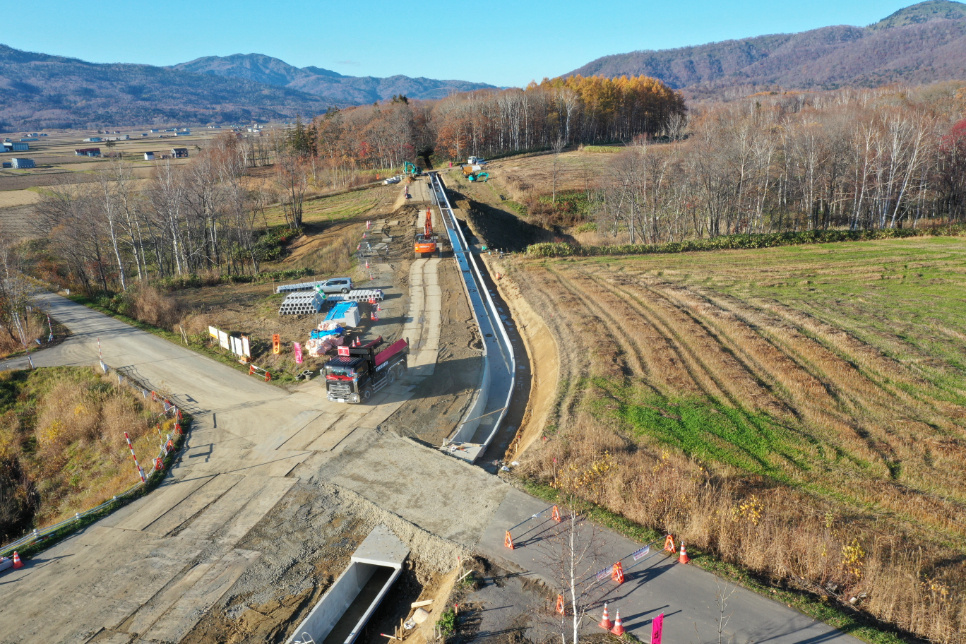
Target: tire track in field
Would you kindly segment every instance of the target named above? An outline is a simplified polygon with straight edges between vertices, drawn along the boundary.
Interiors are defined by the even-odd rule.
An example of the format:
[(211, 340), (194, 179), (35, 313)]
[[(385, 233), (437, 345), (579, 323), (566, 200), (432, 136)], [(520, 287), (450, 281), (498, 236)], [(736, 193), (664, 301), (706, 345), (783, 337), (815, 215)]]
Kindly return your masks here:
[(795, 310), (780, 302), (765, 301), (762, 306), (780, 317), (789, 319), (810, 331), (834, 351), (854, 358), (854, 362), (873, 376), (868, 376), (878, 385), (898, 397), (926, 405), (933, 412), (935, 421), (963, 437), (963, 424), (948, 421), (949, 415), (966, 420), (966, 410), (961, 406), (931, 397), (927, 399), (916, 398), (891, 382), (898, 379), (910, 386), (923, 390), (931, 388), (960, 396), (966, 396), (966, 390), (954, 387), (943, 388), (933, 383), (920, 373), (917, 365), (899, 361), (850, 333), (841, 330), (852, 321), (847, 318), (839, 318), (829, 311), (822, 311), (825, 317), (802, 310)]
[[(598, 317), (607, 321), (607, 333), (619, 343), (623, 354), (633, 358), (633, 364), (629, 365), (632, 376), (654, 393), (665, 396), (685, 391), (704, 393), (679, 360), (672, 358), (673, 350), (663, 335), (652, 325), (640, 325), (636, 311), (621, 299), (600, 303), (605, 293), (589, 294), (587, 288), (578, 282), (589, 279), (583, 274), (562, 276), (558, 272), (557, 277), (575, 298), (579, 298), (583, 305), (591, 307)], [(641, 342), (640, 336), (646, 337), (646, 342)]]
[(605, 307), (601, 306), (592, 298), (588, 298), (579, 288), (574, 286), (571, 280), (563, 278), (560, 273), (548, 268), (548, 272), (556, 278), (559, 285), (576, 300), (578, 300), (584, 308), (602, 323), (593, 330), (594, 335), (603, 332), (614, 340), (615, 355), (614, 365), (619, 368), (625, 378), (637, 374), (647, 374), (644, 358), (633, 342), (629, 341), (625, 333), (620, 333), (621, 325), (615, 317)]
[[(601, 297), (609, 294), (613, 299), (629, 303), (639, 317), (643, 318), (664, 337), (668, 345), (676, 354), (694, 382), (701, 388), (705, 397), (712, 400), (728, 401), (730, 407), (742, 415), (748, 428), (764, 431), (758, 420), (751, 417), (745, 409), (741, 393), (728, 383), (735, 382), (752, 383), (754, 387), (761, 389), (750, 375), (733, 357), (722, 351), (714, 343), (704, 342), (704, 353), (696, 344), (695, 339), (708, 336), (699, 329), (691, 328), (692, 333), (677, 329), (672, 320), (677, 317), (682, 329), (694, 326), (688, 324), (687, 320), (673, 314), (674, 307), (669, 305), (669, 310), (658, 311), (652, 304), (639, 297), (624, 291), (602, 278), (574, 269), (582, 273), (586, 280), (595, 284)], [(716, 440), (728, 443), (726, 449), (737, 450), (768, 470), (777, 467), (743, 445), (709, 432)], [(802, 466), (793, 455), (776, 449), (774, 453), (798, 469)], [(729, 372), (734, 378), (726, 378)]]
[[(966, 510), (961, 486), (956, 486), (953, 498), (949, 496), (948, 479), (941, 485), (928, 475), (925, 477), (910, 474), (905, 482), (867, 477), (852, 483), (856, 488), (854, 498), (863, 502), (871, 502), (880, 509), (902, 520), (931, 529), (939, 529), (961, 538), (965, 533), (962, 520)], [(725, 341), (729, 341), (740, 349), (741, 342), (725, 339), (728, 335), (715, 320), (722, 317), (709, 314), (702, 316), (693, 312), (700, 310), (701, 298), (709, 302), (704, 307), (712, 310), (719, 309), (734, 316), (741, 324), (741, 328), (761, 330), (761, 326), (753, 323), (727, 307), (718, 304), (713, 298), (687, 290), (683, 292), (692, 295), (691, 299), (681, 296), (677, 289), (678, 298), (665, 292), (665, 296), (677, 301), (682, 310), (705, 319), (701, 324), (719, 329), (720, 333), (709, 332)], [(894, 460), (894, 455), (888, 453), (893, 445), (870, 437), (865, 439), (865, 444), (872, 452), (871, 456), (880, 459), (886, 467)], [(757, 339), (759, 346), (763, 339), (767, 345), (778, 350), (774, 337), (770, 341), (767, 334)], [(840, 423), (847, 433), (854, 431), (852, 426)], [(651, 291), (658, 295), (662, 292), (652, 287)], [(893, 470), (889, 467), (887, 475), (892, 476)], [(807, 335), (799, 334), (813, 343)], [(882, 396), (881, 392), (875, 391), (876, 395)], [(918, 482), (918, 487), (911, 485)]]
[[(547, 284), (548, 278), (554, 278), (559, 284), (559, 279), (550, 274), (545, 266), (528, 266), (526, 270), (531, 279), (517, 281), (524, 296), (531, 304), (535, 311), (546, 311), (543, 319), (551, 333), (558, 337), (559, 353), (559, 366), (558, 395), (550, 414), (555, 417), (558, 428), (572, 424), (584, 390), (580, 385), (581, 376), (589, 372), (587, 352), (583, 350), (581, 339), (573, 332), (569, 318), (564, 318), (563, 311), (568, 308), (562, 305), (571, 304), (569, 298), (559, 296), (551, 298), (550, 293), (560, 293)], [(579, 301), (574, 300), (573, 305), (579, 305)]]
[[(780, 338), (784, 336), (794, 336), (798, 330), (781, 329), (779, 333), (772, 332), (763, 325), (754, 323), (741, 315), (687, 289), (679, 288), (658, 289), (652, 286), (644, 286), (657, 297), (663, 297), (690, 317), (694, 322), (733, 353), (753, 372), (760, 372), (761, 377), (772, 384), (775, 391), (785, 391), (787, 399), (782, 401), (791, 408), (801, 420), (806, 421), (812, 431), (818, 430), (834, 444), (839, 444), (844, 436), (855, 435), (864, 447), (863, 455), (865, 459), (881, 463), (890, 472), (888, 465), (892, 460), (888, 450), (865, 429), (856, 423), (857, 410), (854, 403), (843, 388), (832, 383), (822, 368), (806, 358), (803, 353)], [(701, 312), (702, 308), (729, 314), (738, 322), (729, 322), (725, 316)], [(821, 432), (822, 427), (831, 427), (833, 432)]]

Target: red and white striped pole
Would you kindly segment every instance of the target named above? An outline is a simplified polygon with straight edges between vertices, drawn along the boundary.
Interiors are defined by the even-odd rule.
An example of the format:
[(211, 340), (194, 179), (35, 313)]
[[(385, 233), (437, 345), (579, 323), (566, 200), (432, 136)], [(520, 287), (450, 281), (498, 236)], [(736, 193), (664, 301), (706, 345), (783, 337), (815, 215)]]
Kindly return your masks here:
[(98, 350), (99, 356), (99, 358), (102, 362), (103, 358), (100, 339), (98, 336), (97, 341)]
[(133, 459), (143, 484), (146, 480), (143, 471), (138, 462), (131, 441), (127, 432), (125, 432), (124, 435), (130, 450)]

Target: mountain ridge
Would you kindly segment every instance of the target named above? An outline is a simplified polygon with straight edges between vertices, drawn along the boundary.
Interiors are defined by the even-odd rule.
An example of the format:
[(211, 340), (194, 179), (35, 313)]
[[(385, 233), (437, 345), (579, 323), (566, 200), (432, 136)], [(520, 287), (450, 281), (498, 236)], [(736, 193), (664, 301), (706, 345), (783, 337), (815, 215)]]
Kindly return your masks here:
[(350, 77), (317, 67), (297, 68), (275, 58), (260, 54), (196, 59), (194, 72), (188, 63), (167, 67), (130, 63), (94, 63), (75, 58), (19, 50), (0, 43), (0, 131), (51, 128), (95, 128), (114, 126), (166, 124), (222, 124), (291, 119), (300, 114), (310, 118), (330, 108), (366, 104), (403, 94), (411, 98), (442, 98), (452, 92), (491, 86), (463, 81), (442, 81), (398, 75), (386, 78)]
[(739, 85), (808, 89), (832, 89), (844, 86), (873, 86), (891, 82), (923, 83), (966, 78), (966, 4), (945, 0), (928, 0), (900, 10), (867, 27), (831, 26), (790, 34), (773, 34), (665, 50), (645, 50), (601, 57), (563, 75), (602, 75), (612, 77), (643, 74), (657, 78), (676, 89), (685, 90), (692, 95), (711, 94)]
[(322, 97), (326, 100), (348, 104), (364, 104), (388, 99), (395, 95), (405, 95), (410, 98), (421, 99), (434, 99), (443, 98), (451, 93), (496, 88), (492, 85), (456, 80), (442, 80), (396, 75), (382, 78), (369, 76), (358, 77), (342, 75), (334, 71), (312, 66), (299, 68), (279, 59), (262, 54), (253, 53), (224, 56), (208, 56), (171, 66), (170, 69), (255, 81), (279, 87), (284, 87)]

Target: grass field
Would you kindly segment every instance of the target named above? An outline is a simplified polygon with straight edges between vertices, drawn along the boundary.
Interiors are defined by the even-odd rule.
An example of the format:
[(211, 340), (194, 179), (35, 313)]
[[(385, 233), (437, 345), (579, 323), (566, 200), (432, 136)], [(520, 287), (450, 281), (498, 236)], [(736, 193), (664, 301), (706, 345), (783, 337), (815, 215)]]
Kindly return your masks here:
[(160, 420), (162, 406), (90, 368), (59, 367), (26, 371), (0, 372), (0, 495), (5, 501), (0, 517), (0, 542), (19, 537), (30, 528), (47, 526), (96, 506), (139, 482), (123, 433), (128, 431), (146, 472), (162, 441), (158, 432), (173, 432), (173, 420)]
[(918, 238), (760, 250), (520, 263), (514, 278), (533, 307), (543, 312), (561, 354), (561, 388), (554, 417), (545, 432), (554, 439), (530, 456), (532, 472), (648, 525), (670, 531), (758, 572), (827, 593), (828, 584), (853, 595), (868, 593), (859, 605), (882, 619), (939, 641), (961, 641), (966, 615), (961, 602), (949, 601), (966, 593), (966, 437), (966, 239)]

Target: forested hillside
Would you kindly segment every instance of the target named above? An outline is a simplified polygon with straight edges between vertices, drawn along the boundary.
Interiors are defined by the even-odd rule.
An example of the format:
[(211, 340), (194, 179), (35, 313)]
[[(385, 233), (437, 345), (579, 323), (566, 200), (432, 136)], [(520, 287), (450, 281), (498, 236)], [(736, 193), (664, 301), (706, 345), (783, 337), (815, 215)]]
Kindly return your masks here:
[(692, 95), (718, 94), (737, 85), (764, 88), (831, 89), (846, 86), (872, 87), (898, 81), (913, 84), (966, 78), (966, 5), (948, 0), (931, 0), (904, 9), (869, 27), (831, 26), (794, 34), (767, 35), (662, 51), (639, 51), (602, 57), (575, 70), (571, 74), (617, 76), (642, 74), (658, 78), (675, 89), (687, 88)]

